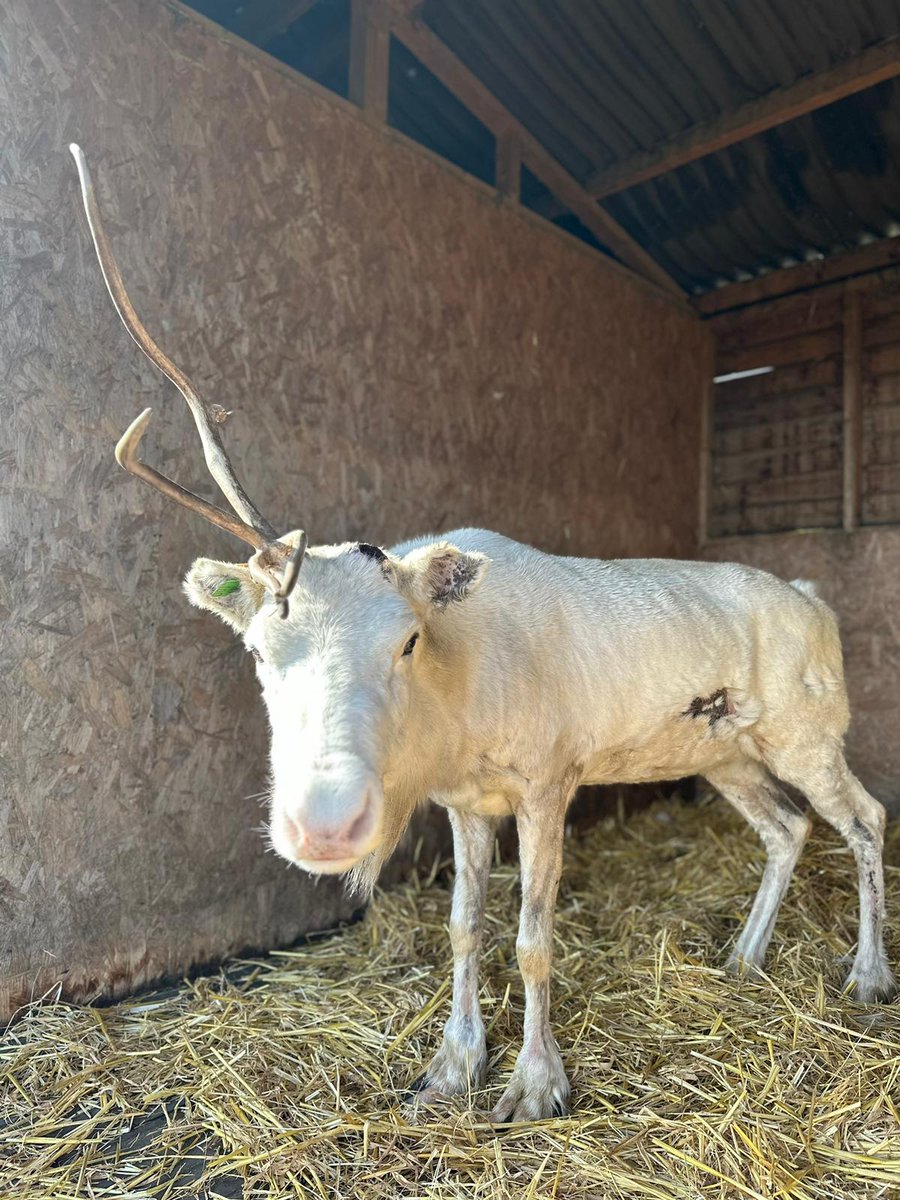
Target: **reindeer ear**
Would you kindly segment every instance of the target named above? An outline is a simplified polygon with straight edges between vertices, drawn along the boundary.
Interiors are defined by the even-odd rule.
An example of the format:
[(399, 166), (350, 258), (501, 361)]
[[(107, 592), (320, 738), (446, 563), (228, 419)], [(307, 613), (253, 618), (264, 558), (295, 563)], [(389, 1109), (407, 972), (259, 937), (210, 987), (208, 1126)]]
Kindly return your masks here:
[(197, 607), (213, 612), (239, 633), (243, 633), (261, 606), (265, 597), (265, 589), (253, 579), (246, 564), (220, 562), (201, 558), (196, 560), (184, 580), (184, 590), (190, 602)]
[(475, 552), (463, 552), (445, 541), (409, 553), (399, 565), (399, 586), (412, 602), (431, 605), (444, 610), (451, 602), (461, 601), (473, 592), (481, 583), (490, 561), (485, 555)]

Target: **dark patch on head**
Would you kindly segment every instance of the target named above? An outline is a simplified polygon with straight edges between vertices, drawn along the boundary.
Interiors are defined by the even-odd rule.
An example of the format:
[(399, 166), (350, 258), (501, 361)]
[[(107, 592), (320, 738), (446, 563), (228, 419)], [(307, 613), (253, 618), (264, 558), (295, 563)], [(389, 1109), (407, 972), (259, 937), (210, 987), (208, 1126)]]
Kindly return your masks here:
[(703, 716), (708, 717), (710, 728), (723, 717), (735, 715), (736, 711), (735, 705), (728, 695), (727, 689), (721, 688), (707, 698), (695, 697), (681, 715), (689, 716), (693, 719)]
[(379, 562), (383, 562), (387, 560), (387, 556), (383, 550), (376, 545), (365, 543), (357, 543), (354, 549), (365, 556)]

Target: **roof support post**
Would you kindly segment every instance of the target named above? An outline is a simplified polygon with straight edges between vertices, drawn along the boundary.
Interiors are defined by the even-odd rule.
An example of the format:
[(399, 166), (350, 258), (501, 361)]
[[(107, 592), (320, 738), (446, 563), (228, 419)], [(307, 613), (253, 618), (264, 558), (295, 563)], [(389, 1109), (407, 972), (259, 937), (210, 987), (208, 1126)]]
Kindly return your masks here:
[(375, 120), (383, 122), (387, 121), (390, 34), (387, 10), (383, 0), (351, 0), (351, 19), (349, 85), (349, 99)]
[(519, 203), (521, 180), (521, 156), (518, 142), (513, 133), (501, 132), (496, 135), (495, 168), (495, 185), (500, 196), (515, 203)]

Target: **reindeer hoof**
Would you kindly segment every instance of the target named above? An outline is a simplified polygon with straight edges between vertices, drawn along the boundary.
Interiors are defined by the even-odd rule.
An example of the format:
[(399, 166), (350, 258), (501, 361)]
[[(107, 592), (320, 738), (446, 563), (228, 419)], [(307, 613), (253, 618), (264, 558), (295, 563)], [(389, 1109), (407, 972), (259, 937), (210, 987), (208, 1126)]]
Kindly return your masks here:
[(482, 1086), (487, 1068), (487, 1052), (483, 1043), (472, 1047), (462, 1045), (446, 1039), (427, 1069), (411, 1085), (405, 1098), (406, 1104), (415, 1107), (436, 1104), (458, 1095), (466, 1095)]
[(848, 976), (843, 989), (854, 1000), (864, 1004), (892, 1001), (897, 994), (897, 984), (893, 974), (886, 963), (881, 962), (866, 968), (855, 965)]
[(539, 1057), (526, 1055), (524, 1051), (520, 1055), (509, 1083), (499, 1102), (490, 1115), (489, 1120), (494, 1124), (502, 1124), (537, 1121), (564, 1116), (568, 1111), (570, 1088), (559, 1054), (554, 1045), (553, 1052), (549, 1051)]

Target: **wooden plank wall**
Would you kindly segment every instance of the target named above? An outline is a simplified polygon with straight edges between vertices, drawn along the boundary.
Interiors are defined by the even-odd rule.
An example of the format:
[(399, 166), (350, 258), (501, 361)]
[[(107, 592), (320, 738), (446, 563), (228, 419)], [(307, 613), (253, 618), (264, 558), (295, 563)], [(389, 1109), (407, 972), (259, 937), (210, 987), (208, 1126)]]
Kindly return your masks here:
[(862, 294), (862, 384), (861, 519), (863, 524), (900, 523), (900, 278), (893, 278), (878, 289)]
[(244, 549), (119, 471), (111, 454), (117, 436), (145, 405), (156, 410), (143, 450), (150, 462), (203, 495), (213, 495), (186, 407), (128, 340), (105, 294), (83, 219), (67, 142), (81, 139), (89, 152), (125, 279), (148, 327), (207, 394), (234, 410), (224, 435), (250, 494), (280, 528), (304, 523), (316, 540), (395, 541), (422, 531), (485, 524), (553, 551), (581, 554), (693, 554), (696, 537), (698, 398), (708, 336), (695, 316), (441, 162), (183, 10), (142, 0), (98, 0), (62, 7), (54, 0), (0, 0), (4, 63), (0, 79), (4, 164), (0, 185), (0, 406), (0, 673), (0, 1013), (59, 984), (74, 998), (118, 992), (249, 944), (268, 947), (352, 908), (335, 881), (311, 882), (264, 851), (267, 732), (250, 660), (224, 626), (186, 606), (179, 580), (195, 555), (236, 556)]
[[(715, 385), (712, 421), (708, 535), (718, 537), (807, 528), (853, 528), (857, 525), (900, 521), (900, 279), (891, 273), (822, 288), (728, 313), (710, 320), (717, 342), (716, 375), (768, 368), (767, 373), (721, 382)], [(862, 322), (858, 348), (853, 323)]]
[(770, 372), (716, 384), (713, 402), (709, 536), (714, 537), (805, 527), (840, 527), (842, 520), (842, 297), (838, 294), (821, 299), (810, 293), (770, 306), (765, 304), (711, 321), (717, 337), (716, 375), (771, 367)]

